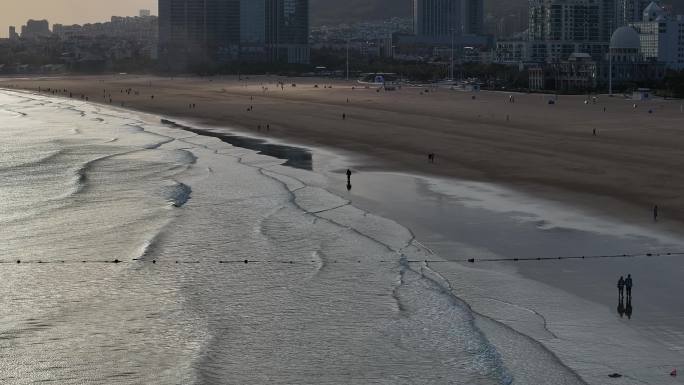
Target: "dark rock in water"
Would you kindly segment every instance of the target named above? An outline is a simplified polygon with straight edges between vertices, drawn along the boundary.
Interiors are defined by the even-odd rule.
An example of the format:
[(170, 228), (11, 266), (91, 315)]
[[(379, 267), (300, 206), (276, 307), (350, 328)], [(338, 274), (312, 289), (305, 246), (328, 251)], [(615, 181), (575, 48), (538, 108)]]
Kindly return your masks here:
[(163, 194), (165, 194), (167, 199), (171, 202), (173, 206), (179, 208), (186, 204), (191, 197), (192, 191), (191, 187), (182, 183), (178, 183), (178, 184), (164, 188)]
[(231, 145), (238, 147), (256, 151), (260, 154), (269, 156), (286, 161), (283, 165), (301, 169), (309, 170), (313, 169), (312, 155), (311, 152), (303, 148), (292, 146), (270, 143), (261, 139), (242, 136), (225, 133), (199, 129), (182, 125), (170, 120), (165, 119), (161, 119), (161, 123), (202, 136), (213, 137)]

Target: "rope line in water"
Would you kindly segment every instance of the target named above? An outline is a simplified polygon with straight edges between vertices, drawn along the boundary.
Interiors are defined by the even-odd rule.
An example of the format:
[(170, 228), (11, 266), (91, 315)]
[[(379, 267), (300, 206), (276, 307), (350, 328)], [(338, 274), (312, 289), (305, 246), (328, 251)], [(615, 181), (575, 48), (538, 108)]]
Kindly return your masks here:
[[(248, 259), (236, 260), (201, 261), (174, 261), (162, 262), (155, 260), (149, 260), (135, 259), (128, 261), (116, 260), (90, 260), (70, 261), (62, 260), (54, 261), (32, 260), (19, 260), (0, 260), (0, 265), (31, 265), (54, 264), (65, 265), (102, 264), (172, 264), (176, 265), (199, 264), (229, 265), (248, 264), (274, 264), (287, 265), (321, 263), (316, 260), (302, 261), (284, 260), (280, 261), (268, 260), (252, 260)], [(428, 259), (418, 260), (407, 260), (406, 262), (411, 264), (420, 263), (430, 263), (434, 264), (455, 263), (498, 262), (521, 262), (544, 261), (575, 260), (598, 259), (637, 258), (676, 256), (683, 256), (684, 252), (662, 252), (658, 253), (642, 253), (626, 254), (604, 255), (556, 257), (521, 257), (499, 258), (474, 258), (447, 260), (432, 260)], [(340, 261), (336, 260), (328, 262), (334, 264), (357, 264), (368, 263), (383, 264), (396, 264), (400, 262), (396, 260), (383, 260), (368, 262), (357, 259)]]

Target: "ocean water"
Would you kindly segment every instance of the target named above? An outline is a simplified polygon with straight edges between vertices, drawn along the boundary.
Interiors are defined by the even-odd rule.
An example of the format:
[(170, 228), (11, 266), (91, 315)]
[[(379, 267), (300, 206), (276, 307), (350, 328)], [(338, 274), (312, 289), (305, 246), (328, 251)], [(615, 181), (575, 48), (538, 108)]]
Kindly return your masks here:
[[(602, 220), (489, 185), (370, 173), (355, 174), (352, 192), (345, 191), (341, 174), (325, 172), (348, 163), (319, 165), (319, 159), (304, 149), (243, 137), (225, 129), (198, 128), (191, 123), (163, 121), (157, 117), (82, 102), (0, 90), (0, 380), (2, 384), (62, 383), (66, 384), (424, 384), (681, 384), (666, 373), (683, 362), (684, 330), (679, 311), (662, 310), (667, 298), (646, 311), (644, 290), (635, 292), (635, 318), (632, 323), (617, 317), (590, 285), (580, 297), (544, 280), (545, 268), (520, 272), (515, 266), (449, 263), (464, 256), (501, 257), (540, 255), (553, 249), (569, 256), (597, 251), (669, 250), (680, 241), (654, 230)], [(579, 266), (569, 262), (559, 267), (570, 282), (608, 274), (612, 293), (614, 265)], [(682, 265), (674, 258), (665, 264), (675, 278)], [(642, 283), (649, 267), (635, 264)], [(607, 378), (613, 371), (625, 375), (620, 379)]]
[[(514, 384), (515, 375), (504, 362), (501, 353), (479, 326), (481, 318), (449, 290), (448, 283), (425, 264), (408, 262), (428, 255), (408, 229), (365, 211), (299, 177), (318, 178), (314, 172), (280, 166), (284, 161), (204, 135), (162, 124), (159, 119), (74, 101), (0, 91), (0, 312), (0, 384), (58, 383), (63, 384), (372, 384)], [(561, 377), (570, 371), (556, 362)]]

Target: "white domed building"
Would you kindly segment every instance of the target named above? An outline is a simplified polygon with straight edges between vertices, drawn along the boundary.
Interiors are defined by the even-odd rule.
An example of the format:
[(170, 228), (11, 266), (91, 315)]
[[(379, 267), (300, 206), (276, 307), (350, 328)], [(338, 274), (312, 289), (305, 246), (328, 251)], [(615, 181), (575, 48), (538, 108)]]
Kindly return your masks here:
[(613, 34), (610, 41), (610, 54), (612, 57), (613, 61), (622, 62), (638, 62), (640, 59), (640, 46), (641, 46), (639, 34), (633, 27), (625, 26), (617, 29)]
[(664, 77), (665, 70), (663, 65), (655, 62), (645, 60), (641, 50), (641, 41), (640, 36), (636, 29), (630, 26), (624, 26), (617, 29), (611, 37), (608, 56), (609, 69), (608, 70), (608, 80), (610, 91), (616, 85), (633, 84), (650, 81), (659, 80)]

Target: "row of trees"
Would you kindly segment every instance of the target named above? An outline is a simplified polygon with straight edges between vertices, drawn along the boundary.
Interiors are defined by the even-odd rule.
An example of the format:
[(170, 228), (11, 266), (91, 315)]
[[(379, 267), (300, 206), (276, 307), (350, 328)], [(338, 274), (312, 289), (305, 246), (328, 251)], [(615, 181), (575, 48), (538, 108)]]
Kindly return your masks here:
[(23, 39), (0, 41), (0, 62), (3, 66), (3, 72), (10, 73), (17, 71), (20, 66), (28, 66), (30, 71), (37, 72), (42, 67), (48, 65), (64, 65), (70, 72), (100, 72), (104, 71), (125, 72), (137, 71), (142, 72), (156, 68), (156, 62), (152, 60), (139, 44), (133, 41), (107, 38), (103, 36), (76, 42), (66, 42), (55, 36), (32, 40)]
[(660, 92), (663, 96), (669, 97), (680, 98), (684, 98), (684, 70), (679, 71), (672, 71), (668, 72), (663, 82)]
[[(132, 56), (124, 58), (107, 57), (106, 52), (107, 41), (94, 41), (90, 43), (90, 51), (101, 59), (95, 60), (80, 60), (76, 57), (65, 57), (64, 52), (69, 49), (58, 37), (52, 37), (38, 41), (6, 41), (0, 45), (0, 64), (5, 64), (5, 72), (17, 64), (23, 64), (36, 67), (51, 64), (67, 64), (69, 70), (76, 72), (111, 71), (126, 72), (149, 72), (158, 70), (158, 64), (143, 53), (133, 50)], [(235, 63), (191, 68), (191, 72), (205, 75), (220, 74), (246, 74), (275, 73), (285, 75), (296, 75), (313, 72), (316, 65), (343, 72), (346, 68), (346, 57), (338, 51), (319, 49), (312, 51), (311, 61), (315, 65), (291, 65), (280, 63)], [(447, 78), (450, 71), (448, 60), (429, 62), (409, 62), (380, 57), (371, 58), (357, 55), (349, 57), (353, 74), (387, 72), (396, 74), (402, 79), (424, 82), (437, 81)], [(486, 64), (466, 63), (455, 68), (456, 78), (477, 78), (488, 88), (525, 90), (528, 86), (528, 72), (514, 67), (497, 64)], [(684, 98), (684, 71), (669, 71), (662, 83), (649, 86), (658, 90), (659, 94), (668, 97)], [(644, 85), (634, 84), (633, 88)], [(628, 84), (625, 89), (631, 88)]]

